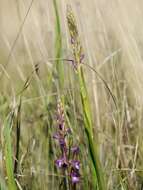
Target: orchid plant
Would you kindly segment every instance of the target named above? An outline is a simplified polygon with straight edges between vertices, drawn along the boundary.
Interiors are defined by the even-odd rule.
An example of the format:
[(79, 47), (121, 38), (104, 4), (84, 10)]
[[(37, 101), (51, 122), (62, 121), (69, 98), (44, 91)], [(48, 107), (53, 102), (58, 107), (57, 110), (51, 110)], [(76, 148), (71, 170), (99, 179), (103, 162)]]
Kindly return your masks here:
[(60, 156), (55, 160), (55, 164), (63, 173), (68, 175), (69, 182), (70, 186), (75, 188), (77, 183), (81, 182), (80, 181), (81, 176), (80, 173), (80, 162), (78, 159), (80, 150), (78, 146), (73, 145), (69, 145), (68, 141), (69, 135), (72, 135), (72, 133), (71, 129), (66, 127), (65, 122), (64, 111), (63, 106), (61, 101), (58, 102), (57, 111), (57, 121), (56, 132), (53, 137), (58, 142), (60, 149)]

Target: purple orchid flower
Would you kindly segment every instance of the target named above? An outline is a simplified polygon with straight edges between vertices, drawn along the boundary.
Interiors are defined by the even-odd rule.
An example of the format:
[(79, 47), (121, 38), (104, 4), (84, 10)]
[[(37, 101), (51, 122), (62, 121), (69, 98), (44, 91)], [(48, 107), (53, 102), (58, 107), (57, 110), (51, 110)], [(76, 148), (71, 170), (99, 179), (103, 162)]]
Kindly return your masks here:
[(56, 160), (55, 163), (58, 168), (67, 168), (68, 164), (68, 163), (65, 158), (62, 157), (62, 158)]
[(71, 173), (71, 180), (73, 184), (79, 183), (80, 181), (80, 176), (79, 172), (77, 172), (73, 170)]
[(77, 160), (72, 160), (71, 163), (72, 167), (75, 169), (79, 170), (80, 168), (80, 162)]

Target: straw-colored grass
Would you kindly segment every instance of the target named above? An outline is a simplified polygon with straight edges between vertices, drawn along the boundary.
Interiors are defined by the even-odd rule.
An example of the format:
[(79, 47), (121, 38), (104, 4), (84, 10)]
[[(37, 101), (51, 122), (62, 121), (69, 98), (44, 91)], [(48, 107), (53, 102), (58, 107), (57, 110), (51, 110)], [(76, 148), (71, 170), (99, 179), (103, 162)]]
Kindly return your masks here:
[[(56, 104), (58, 99), (62, 97), (66, 120), (66, 125), (72, 129), (72, 141), (80, 146), (81, 177), (81, 181), (75, 188), (80, 189), (98, 189), (104, 189), (111, 190), (115, 189), (138, 190), (143, 186), (143, 164), (142, 160), (143, 152), (142, 143), (143, 131), (142, 127), (143, 123), (143, 66), (142, 62), (143, 34), (142, 20), (143, 16), (143, 2), (140, 0), (127, 0), (123, 1), (119, 0), (87, 0), (66, 0), (18, 1), (0, 0), (0, 104), (0, 189), (46, 189), (58, 190), (63, 177), (58, 169), (54, 166), (54, 161), (59, 153), (57, 146), (52, 137), (55, 130), (56, 120)], [(73, 67), (72, 60), (80, 59), (73, 54), (73, 50), (71, 44), (69, 26), (67, 22), (67, 4), (71, 5), (77, 25), (78, 35), (84, 56), (84, 60), (81, 66), (77, 70)], [(104, 179), (100, 178), (104, 173)], [(75, 52), (78, 54), (78, 48)], [(20, 106), (20, 114), (18, 111)]]

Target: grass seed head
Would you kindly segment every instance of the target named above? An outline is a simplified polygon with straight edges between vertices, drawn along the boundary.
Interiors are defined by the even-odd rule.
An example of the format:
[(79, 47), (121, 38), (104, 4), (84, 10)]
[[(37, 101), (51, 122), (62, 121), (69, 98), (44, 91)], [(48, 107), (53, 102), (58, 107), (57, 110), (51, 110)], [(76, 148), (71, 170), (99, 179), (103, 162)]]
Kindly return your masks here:
[(78, 29), (75, 17), (74, 16), (72, 9), (70, 5), (68, 5), (67, 8), (67, 20), (70, 37), (70, 40), (72, 48), (73, 57), (74, 59), (73, 64), (75, 65), (73, 65), (76, 70), (77, 70), (78, 66), (83, 62), (84, 55), (82, 46), (80, 41), (79, 32), (78, 34)]

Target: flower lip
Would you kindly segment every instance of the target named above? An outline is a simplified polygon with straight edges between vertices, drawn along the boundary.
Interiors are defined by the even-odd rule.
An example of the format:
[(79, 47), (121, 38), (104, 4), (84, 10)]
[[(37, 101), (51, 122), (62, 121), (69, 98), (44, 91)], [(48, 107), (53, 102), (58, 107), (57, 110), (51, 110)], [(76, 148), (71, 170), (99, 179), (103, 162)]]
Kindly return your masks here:
[(79, 177), (73, 176), (72, 177), (72, 182), (74, 183), (78, 183), (80, 181)]
[(55, 162), (56, 166), (60, 168), (66, 168), (68, 165), (67, 161), (63, 158), (59, 158), (61, 159), (57, 159)]
[(63, 160), (61, 159), (59, 159), (55, 161), (55, 164), (60, 168), (61, 168), (63, 164)]
[(80, 162), (77, 160), (72, 160), (71, 163), (73, 168), (79, 170), (80, 168)]
[(72, 171), (71, 176), (72, 183), (75, 183), (73, 184), (80, 182), (80, 174), (78, 172)]

